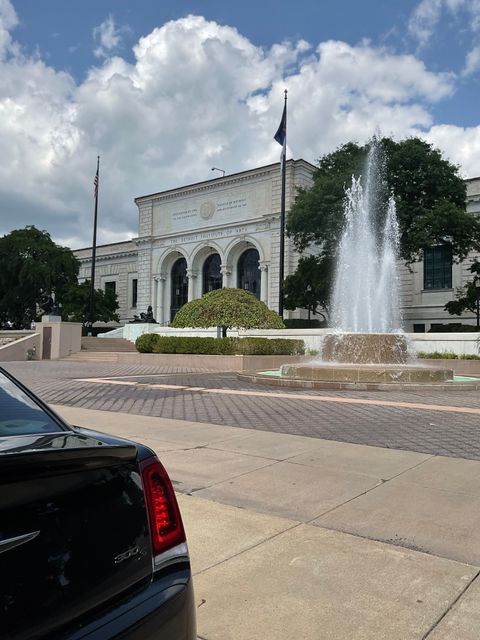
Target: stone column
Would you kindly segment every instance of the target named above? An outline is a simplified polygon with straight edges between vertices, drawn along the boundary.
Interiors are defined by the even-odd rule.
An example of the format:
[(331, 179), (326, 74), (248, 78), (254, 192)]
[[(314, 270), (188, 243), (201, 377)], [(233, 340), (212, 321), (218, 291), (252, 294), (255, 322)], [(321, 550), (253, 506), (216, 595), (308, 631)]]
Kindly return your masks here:
[(260, 262), (259, 267), (261, 274), (261, 286), (260, 297), (261, 301), (268, 305), (268, 264), (264, 262)]
[(220, 267), (220, 272), (222, 275), (222, 287), (224, 288), (232, 286), (230, 282), (230, 279), (232, 270), (230, 265), (222, 264)]
[(156, 293), (157, 291), (156, 299), (155, 314), (155, 318), (158, 323), (163, 325), (165, 322), (165, 304), (164, 300), (165, 294), (165, 286), (166, 276), (163, 274), (157, 274), (155, 278), (156, 282)]
[(154, 274), (152, 278), (151, 291), (151, 301), (150, 303), (152, 307), (152, 311), (155, 318), (156, 320), (157, 318), (156, 314), (157, 310), (158, 300), (158, 275)]
[(188, 300), (189, 302), (197, 297), (195, 294), (196, 294), (195, 289), (195, 281), (198, 275), (197, 271), (190, 268), (187, 268), (188, 288)]

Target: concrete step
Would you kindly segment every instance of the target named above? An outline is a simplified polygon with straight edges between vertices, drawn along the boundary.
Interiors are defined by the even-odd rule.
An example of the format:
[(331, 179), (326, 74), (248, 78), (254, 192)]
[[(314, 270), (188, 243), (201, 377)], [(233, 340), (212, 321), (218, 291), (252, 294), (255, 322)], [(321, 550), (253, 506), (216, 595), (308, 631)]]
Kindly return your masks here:
[(63, 360), (83, 362), (117, 362), (118, 358), (118, 352), (81, 351), (70, 355), (63, 359)]
[(101, 353), (110, 352), (136, 352), (135, 344), (123, 338), (101, 338), (86, 336), (88, 337), (82, 337), (82, 351), (95, 352), (103, 352)]

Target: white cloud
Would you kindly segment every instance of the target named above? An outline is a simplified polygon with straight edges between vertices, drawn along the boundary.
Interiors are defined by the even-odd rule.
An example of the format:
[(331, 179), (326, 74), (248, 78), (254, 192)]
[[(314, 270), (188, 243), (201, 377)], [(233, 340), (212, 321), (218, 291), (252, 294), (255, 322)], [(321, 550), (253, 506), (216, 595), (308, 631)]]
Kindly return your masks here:
[(460, 171), (464, 178), (479, 176), (479, 166), (478, 161), (480, 150), (480, 126), (466, 128), (450, 125), (436, 125), (431, 128), (425, 136), (426, 140), (442, 151), (449, 160), (460, 167)]
[(117, 29), (113, 16), (110, 14), (101, 24), (93, 29), (93, 40), (99, 44), (94, 50), (94, 55), (99, 58), (106, 57), (119, 48), (122, 38), (122, 34), (130, 30), (126, 25)]
[(443, 13), (446, 12), (451, 16), (457, 16), (463, 13), (466, 19), (466, 28), (473, 33), (480, 31), (480, 0), (421, 0), (412, 13), (408, 25), (408, 30), (411, 36), (416, 39), (420, 47), (426, 46), (434, 34), (440, 22)]
[(18, 23), (18, 18), (10, 0), (0, 0), (0, 60), (2, 60), (6, 54), (11, 48), (12, 42), (10, 32)]
[(10, 30), (18, 24), (18, 18), (15, 11), (13, 6), (9, 0), (0, 0), (0, 23), (4, 29)]
[(408, 26), (409, 33), (417, 40), (420, 46), (425, 46), (432, 36), (439, 22), (444, 2), (443, 0), (422, 0), (415, 9), (410, 19)]
[(465, 65), (462, 73), (464, 76), (468, 76), (474, 73), (480, 69), (480, 46), (476, 46), (466, 55)]
[(78, 247), (90, 244), (93, 203), (93, 181), (97, 154), (101, 155), (99, 211), (99, 242), (108, 242), (135, 235), (137, 217), (133, 197), (210, 178), (212, 165), (233, 172), (278, 161), (279, 148), (272, 138), (281, 117), (284, 87), (289, 88), (289, 154), (312, 161), (347, 140), (365, 141), (379, 126), (383, 133), (401, 137), (424, 132), (450, 154), (461, 141), (467, 173), (480, 149), (479, 137), (453, 127), (446, 132), (432, 125), (431, 105), (453, 93), (455, 80), (451, 75), (431, 72), (414, 56), (394, 54), (365, 43), (356, 47), (337, 41), (323, 42), (315, 50), (303, 41), (278, 43), (267, 51), (255, 46), (234, 28), (218, 25), (194, 15), (159, 26), (135, 45), (133, 64), (115, 55), (93, 69), (80, 85), (69, 75), (50, 68), (41, 59), (22, 56), (10, 41), (9, 52), (0, 62), (0, 200), (2, 204), (0, 232), (31, 224), (48, 229), (56, 240)]

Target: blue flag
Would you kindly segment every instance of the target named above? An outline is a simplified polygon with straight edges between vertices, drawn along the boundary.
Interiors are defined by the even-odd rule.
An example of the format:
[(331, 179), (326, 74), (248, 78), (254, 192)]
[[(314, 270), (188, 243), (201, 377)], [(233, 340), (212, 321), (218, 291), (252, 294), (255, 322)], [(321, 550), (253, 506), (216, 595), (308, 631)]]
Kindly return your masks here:
[(277, 131), (274, 137), (275, 141), (277, 141), (280, 145), (284, 146), (286, 138), (286, 123), (287, 125), (286, 116), (286, 104), (285, 104), (281, 121)]

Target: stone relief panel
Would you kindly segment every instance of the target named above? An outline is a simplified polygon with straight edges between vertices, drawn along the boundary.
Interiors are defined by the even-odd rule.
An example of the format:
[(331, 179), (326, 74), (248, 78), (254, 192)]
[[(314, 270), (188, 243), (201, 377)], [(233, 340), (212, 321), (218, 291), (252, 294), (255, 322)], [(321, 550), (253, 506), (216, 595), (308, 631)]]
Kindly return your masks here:
[(271, 213), (271, 183), (268, 181), (247, 186), (243, 185), (236, 187), (209, 192), (202, 195), (180, 196), (176, 199), (157, 202), (153, 205), (153, 236), (192, 230), (199, 230), (213, 226), (251, 220)]

